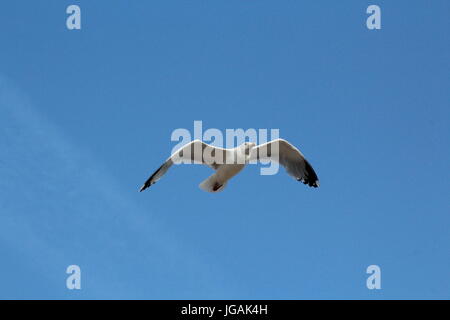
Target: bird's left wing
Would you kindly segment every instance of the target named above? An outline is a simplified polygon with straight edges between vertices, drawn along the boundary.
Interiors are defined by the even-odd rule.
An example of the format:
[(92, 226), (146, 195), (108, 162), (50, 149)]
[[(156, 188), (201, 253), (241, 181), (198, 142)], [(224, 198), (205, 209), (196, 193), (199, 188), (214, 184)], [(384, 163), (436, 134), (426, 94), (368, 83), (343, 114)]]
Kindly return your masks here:
[(251, 148), (249, 160), (251, 161), (260, 160), (271, 160), (278, 161), (286, 169), (287, 173), (299, 181), (312, 187), (319, 187), (319, 180), (314, 170), (310, 164), (299, 150), (287, 141), (282, 139), (278, 139)]

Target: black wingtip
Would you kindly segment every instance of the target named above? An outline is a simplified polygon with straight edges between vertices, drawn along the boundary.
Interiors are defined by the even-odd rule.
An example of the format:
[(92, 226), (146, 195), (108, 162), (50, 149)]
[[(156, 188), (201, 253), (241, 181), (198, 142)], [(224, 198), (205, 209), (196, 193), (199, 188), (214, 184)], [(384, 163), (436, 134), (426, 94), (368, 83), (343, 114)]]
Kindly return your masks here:
[(145, 184), (140, 188), (139, 192), (141, 192), (148, 188), (148, 185)]
[(140, 189), (139, 192), (141, 192), (145, 190), (155, 183), (157, 180), (157, 178), (155, 182), (154, 178), (161, 170), (166, 164), (166, 163), (162, 165), (151, 175)]
[(310, 187), (316, 188), (320, 186), (319, 181), (317, 180), (313, 181), (306, 179), (305, 179), (299, 178), (301, 179), (296, 179), (306, 185), (308, 185)]
[(316, 188), (319, 187), (319, 180), (317, 175), (314, 170), (310, 164), (307, 160), (305, 160), (306, 178), (301, 181), (305, 184), (307, 184), (311, 187), (312, 187)]

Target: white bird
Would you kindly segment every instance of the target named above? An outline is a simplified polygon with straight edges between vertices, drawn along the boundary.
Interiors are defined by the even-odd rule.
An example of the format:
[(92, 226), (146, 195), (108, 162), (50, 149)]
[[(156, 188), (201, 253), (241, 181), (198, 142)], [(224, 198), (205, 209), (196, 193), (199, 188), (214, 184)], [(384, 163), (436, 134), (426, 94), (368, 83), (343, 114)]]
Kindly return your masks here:
[(277, 161), (286, 169), (287, 173), (299, 181), (312, 187), (319, 187), (319, 182), (318, 177), (312, 167), (299, 150), (285, 140), (281, 139), (277, 139), (257, 146), (256, 143), (246, 142), (235, 148), (229, 149), (214, 147), (199, 140), (195, 140), (182, 147), (178, 150), (168, 159), (151, 175), (140, 189), (140, 193), (158, 181), (174, 163), (185, 162), (207, 165), (217, 171), (198, 185), (203, 190), (209, 192), (218, 192), (223, 190), (230, 179), (237, 174), (244, 168), (246, 164), (259, 160), (268, 161)]

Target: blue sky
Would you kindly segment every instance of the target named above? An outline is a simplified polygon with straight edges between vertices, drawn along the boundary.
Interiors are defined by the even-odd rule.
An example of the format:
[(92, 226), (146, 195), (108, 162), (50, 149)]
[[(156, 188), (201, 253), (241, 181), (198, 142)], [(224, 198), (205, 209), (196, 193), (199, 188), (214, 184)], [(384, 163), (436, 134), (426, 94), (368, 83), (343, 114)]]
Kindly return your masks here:
[[(449, 134), (450, 1), (242, 1), (4, 1), (0, 6), (0, 239), (0, 298), (67, 299), (411, 299), (450, 298)], [(281, 171), (276, 176), (260, 176), (258, 167), (249, 166), (218, 195), (202, 192), (197, 185), (212, 172), (204, 166), (177, 166), (145, 193), (136, 192), (142, 183), (167, 158), (174, 144), (169, 138), (175, 128), (193, 129), (193, 120), (202, 120), (204, 128), (279, 128), (280, 136), (299, 147), (317, 171), (322, 187), (310, 190)], [(366, 7), (372, 3), (382, 7), (382, 30), (369, 31), (366, 27)], [(73, 263), (82, 267), (82, 290), (67, 290), (65, 269)], [(82, 30), (66, 30), (66, 7), (72, 3), (81, 6)], [(365, 269), (374, 263), (382, 268), (382, 290), (367, 290)]]

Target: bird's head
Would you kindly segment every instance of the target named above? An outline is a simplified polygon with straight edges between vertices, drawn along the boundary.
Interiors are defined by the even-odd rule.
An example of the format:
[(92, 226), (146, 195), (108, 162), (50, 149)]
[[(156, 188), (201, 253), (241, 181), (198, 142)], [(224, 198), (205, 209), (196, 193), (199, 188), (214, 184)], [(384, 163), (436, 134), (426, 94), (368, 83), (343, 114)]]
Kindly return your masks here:
[(245, 154), (248, 155), (250, 154), (250, 150), (256, 146), (256, 143), (250, 142), (245, 142), (244, 144)]

